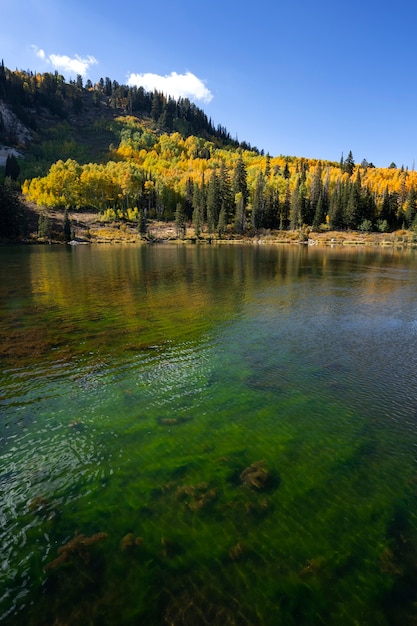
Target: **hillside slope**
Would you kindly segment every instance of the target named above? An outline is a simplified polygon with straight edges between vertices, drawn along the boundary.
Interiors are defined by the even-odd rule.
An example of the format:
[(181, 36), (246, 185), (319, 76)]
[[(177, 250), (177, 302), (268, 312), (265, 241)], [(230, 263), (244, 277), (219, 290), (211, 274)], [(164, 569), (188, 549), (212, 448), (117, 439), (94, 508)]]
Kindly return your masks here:
[(120, 85), (107, 79), (95, 85), (69, 82), (59, 75), (12, 72), (0, 66), (0, 97), (2, 101), (0, 124), (0, 139), (8, 148), (22, 152), (16, 177), (26, 199), (44, 211), (95, 212), (101, 223), (117, 222), (134, 224), (145, 233), (151, 220), (175, 222), (179, 234), (192, 224), (197, 239), (204, 235), (223, 237), (251, 235), (267, 232), (349, 230), (389, 232), (402, 228), (414, 230), (417, 226), (417, 174), (401, 168), (377, 168), (365, 162), (356, 165), (351, 152), (340, 163), (290, 156), (269, 156), (243, 142), (238, 145), (222, 126), (215, 127), (202, 110), (185, 99), (176, 101), (163, 95)]

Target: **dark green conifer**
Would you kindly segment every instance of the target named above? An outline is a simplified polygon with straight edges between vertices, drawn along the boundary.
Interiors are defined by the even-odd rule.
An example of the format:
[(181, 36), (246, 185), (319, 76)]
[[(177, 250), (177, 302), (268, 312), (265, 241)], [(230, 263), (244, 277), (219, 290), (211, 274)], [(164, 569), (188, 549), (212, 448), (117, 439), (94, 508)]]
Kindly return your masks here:
[(68, 242), (71, 240), (71, 225), (69, 217), (68, 210), (66, 209), (64, 213), (63, 224), (64, 241)]

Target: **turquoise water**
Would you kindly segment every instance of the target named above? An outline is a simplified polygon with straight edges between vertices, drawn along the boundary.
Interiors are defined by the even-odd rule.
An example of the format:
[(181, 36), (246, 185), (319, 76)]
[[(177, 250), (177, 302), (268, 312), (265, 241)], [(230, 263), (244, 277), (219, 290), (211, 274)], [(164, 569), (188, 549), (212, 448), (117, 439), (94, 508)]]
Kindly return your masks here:
[(172, 246), (0, 248), (0, 536), (1, 540), (0, 617), (7, 624), (123, 625), (236, 624), (414, 624), (417, 620), (417, 428), (416, 357), (417, 321), (417, 258), (414, 251), (322, 249), (293, 246)]

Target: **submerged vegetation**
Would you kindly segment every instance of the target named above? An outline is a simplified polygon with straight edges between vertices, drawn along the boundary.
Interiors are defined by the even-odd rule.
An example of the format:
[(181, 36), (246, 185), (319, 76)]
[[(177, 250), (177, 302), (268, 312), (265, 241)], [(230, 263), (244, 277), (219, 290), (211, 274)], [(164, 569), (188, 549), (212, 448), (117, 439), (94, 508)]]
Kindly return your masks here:
[[(351, 153), (335, 162), (291, 156), (271, 156), (245, 142), (237, 142), (220, 124), (216, 127), (203, 111), (187, 99), (176, 100), (161, 93), (125, 86), (106, 78), (94, 85), (89, 81), (84, 85), (81, 77), (68, 83), (58, 74), (11, 71), (1, 65), (0, 70), (0, 141), (19, 150), (22, 158), (9, 154), (4, 175), (21, 188), (25, 199), (47, 213), (53, 211), (94, 211), (101, 222), (134, 224), (140, 234), (146, 234), (150, 221), (174, 222), (179, 239), (191, 225), (197, 239), (203, 234), (227, 238), (234, 234), (251, 236), (262, 231), (345, 230), (383, 233), (403, 229), (414, 231), (417, 226), (417, 173), (391, 163), (388, 168), (377, 168), (365, 160), (356, 164)], [(0, 237), (22, 238), (27, 230), (15, 209), (0, 197), (0, 210), (9, 215), (0, 217)]]

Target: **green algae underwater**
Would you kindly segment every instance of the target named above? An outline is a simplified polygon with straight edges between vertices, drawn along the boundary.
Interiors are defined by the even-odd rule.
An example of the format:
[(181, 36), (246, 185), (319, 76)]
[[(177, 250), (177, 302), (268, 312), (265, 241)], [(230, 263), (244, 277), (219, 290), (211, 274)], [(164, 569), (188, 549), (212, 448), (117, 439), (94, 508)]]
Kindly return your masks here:
[(1, 535), (0, 620), (9, 625), (170, 625), (413, 624), (417, 622), (417, 402), (416, 387), (417, 291), (417, 258), (414, 251), (308, 248), (304, 246), (104, 246), (0, 248), (0, 381), (0, 531)]

